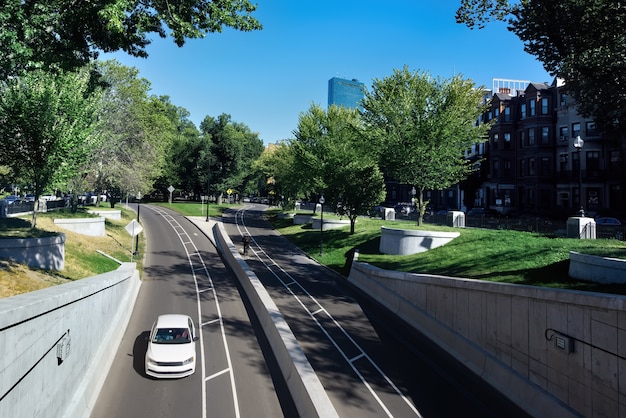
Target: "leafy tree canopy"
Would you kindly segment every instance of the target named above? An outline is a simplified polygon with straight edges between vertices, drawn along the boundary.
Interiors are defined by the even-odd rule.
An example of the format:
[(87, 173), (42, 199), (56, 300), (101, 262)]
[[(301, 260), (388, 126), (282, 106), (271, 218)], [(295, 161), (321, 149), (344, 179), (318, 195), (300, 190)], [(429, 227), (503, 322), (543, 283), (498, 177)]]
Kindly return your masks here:
[[(3, 145), (0, 149), (0, 163), (10, 166), (15, 176), (33, 185), (36, 198), (54, 181), (61, 182), (75, 176), (77, 171), (97, 147), (101, 137), (95, 134), (95, 130), (101, 94), (90, 91), (89, 82), (90, 77), (87, 71), (54, 75), (44, 71), (33, 71), (21, 77), (8, 80), (0, 91), (0, 136), (3, 140)], [(34, 211), (32, 225), (36, 224), (36, 211)]]
[(484, 141), (489, 125), (483, 124), (476, 126), (476, 120), (486, 110), (482, 102), (483, 92), (470, 81), (457, 76), (451, 79), (435, 79), (426, 73), (412, 72), (405, 66), (402, 70), (396, 70), (387, 78), (374, 80), (372, 91), (367, 93), (363, 101), (363, 119), (368, 128), (366, 132), (380, 153), (380, 164), (386, 174), (402, 183), (411, 184), (416, 188), (420, 223), (427, 203), (423, 199), (423, 191), (444, 189), (464, 179), (471, 171), (473, 163), (465, 157), (465, 152), (475, 143)]
[(351, 233), (354, 233), (354, 228), (357, 217), (368, 213), (369, 209), (384, 200), (385, 194), (384, 178), (377, 165), (377, 154), (373, 152), (367, 138), (364, 134), (362, 123), (357, 110), (332, 105), (326, 112), (319, 106), (313, 104), (308, 111), (300, 115), (298, 128), (294, 133), (295, 137), (290, 144), (293, 155), (293, 166), (290, 173), (298, 173), (297, 178), (306, 180), (299, 180), (299, 187), (311, 195), (324, 195), (327, 205), (334, 207), (351, 220)]
[(98, 56), (98, 51), (110, 52), (122, 50), (133, 56), (147, 57), (146, 47), (150, 42), (148, 35), (153, 33), (163, 38), (170, 35), (178, 46), (182, 46), (186, 39), (201, 38), (207, 33), (221, 32), (224, 27), (245, 31), (261, 29), (261, 24), (250, 14), (257, 9), (249, 0), (221, 0), (217, 1), (191, 0), (112, 0), (90, 1), (48, 0), (5, 0), (0, 11), (0, 81), (36, 68), (72, 70), (83, 66)]
[(567, 93), (577, 101), (579, 113), (585, 117), (593, 117), (598, 127), (609, 135), (623, 138), (626, 127), (626, 30), (626, 5), (623, 1), (607, 0), (582, 1), (578, 0), (524, 0), (516, 3), (505, 0), (462, 0), (456, 15), (457, 22), (466, 24), (469, 28), (482, 27), (491, 20), (507, 20), (510, 30), (524, 42), (525, 51), (536, 57), (551, 75), (563, 79)]

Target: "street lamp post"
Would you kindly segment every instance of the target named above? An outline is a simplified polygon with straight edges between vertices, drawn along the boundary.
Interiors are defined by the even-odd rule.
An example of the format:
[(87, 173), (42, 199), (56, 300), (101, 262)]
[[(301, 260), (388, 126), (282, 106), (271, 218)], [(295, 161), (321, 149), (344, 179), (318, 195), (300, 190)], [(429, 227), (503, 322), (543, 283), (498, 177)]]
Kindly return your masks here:
[(319, 255), (322, 256), (323, 250), (323, 205), (324, 207), (325, 199), (323, 195), (319, 197), (319, 202), (321, 206), (320, 214), (321, 218), (320, 227), (320, 248)]
[(210, 194), (209, 190), (210, 186), (210, 178), (207, 178), (207, 208), (206, 217), (205, 221), (208, 222), (209, 220), (209, 208)]
[[(142, 196), (141, 192), (138, 192), (136, 198), (137, 196), (138, 201), (137, 210), (137, 222), (141, 221), (140, 220), (140, 205)], [(138, 236), (137, 234), (136, 238), (135, 255), (138, 255), (139, 251), (138, 250), (138, 245), (139, 241)]]
[(581, 152), (584, 144), (584, 140), (579, 136), (577, 136), (573, 144), (573, 145), (578, 151), (578, 162), (579, 168), (578, 166), (579, 176), (578, 182), (579, 196), (579, 204), (580, 202), (579, 216), (584, 217), (585, 215), (583, 200), (582, 179), (582, 165)]
[(411, 197), (412, 209), (414, 209), (416, 213), (417, 224), (418, 223), (419, 225), (419, 217), (417, 213), (416, 203), (415, 201), (416, 191), (415, 187), (412, 187), (411, 192), (412, 199)]

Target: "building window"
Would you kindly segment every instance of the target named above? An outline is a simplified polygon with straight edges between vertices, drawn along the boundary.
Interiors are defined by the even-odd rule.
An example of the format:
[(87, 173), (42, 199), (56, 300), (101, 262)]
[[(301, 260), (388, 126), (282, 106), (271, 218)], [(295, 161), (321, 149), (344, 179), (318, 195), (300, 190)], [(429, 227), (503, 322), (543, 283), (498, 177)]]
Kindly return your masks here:
[(526, 118), (527, 114), (526, 107), (526, 103), (522, 103), (520, 107), (520, 111), (521, 117), (522, 119)]
[(530, 116), (535, 116), (536, 114), (536, 103), (534, 99), (529, 101), (530, 112)]
[(559, 156), (559, 170), (562, 174), (563, 173), (567, 172), (568, 168), (568, 154), (566, 153), (561, 153)]
[(511, 133), (507, 132), (506, 131), (503, 135), (504, 143), (504, 147), (505, 149), (509, 149), (511, 146)]
[(511, 112), (510, 107), (505, 107), (504, 110), (504, 121), (506, 122), (510, 122), (511, 120)]
[(586, 135), (589, 136), (596, 136), (599, 134), (598, 133), (595, 122), (586, 122)]
[(511, 175), (511, 161), (509, 160), (504, 160), (503, 163), (503, 176), (506, 177), (510, 177)]
[(522, 159), (521, 161), (520, 159), (520, 168), (519, 166), (520, 177), (525, 177), (526, 175), (526, 160)]
[(560, 96), (560, 106), (565, 106), (567, 102), (567, 94), (565, 93), (561, 93)]
[(541, 130), (541, 144), (544, 145), (549, 145), (550, 143), (549, 131), (549, 127), (542, 127)]
[(544, 115), (548, 115), (549, 113), (548, 98), (542, 98), (541, 101), (541, 114)]
[(549, 157), (541, 157), (540, 164), (540, 175), (545, 177), (549, 177), (552, 176), (552, 167), (551, 158)]
[(559, 140), (562, 141), (566, 141), (569, 139), (568, 132), (568, 127), (560, 127), (559, 130)]
[(535, 166), (535, 158), (529, 158), (528, 168), (528, 172), (529, 176), (535, 176), (536, 174), (536, 170), (535, 172), (536, 167)]
[(498, 149), (499, 135), (498, 133), (494, 133), (492, 139), (492, 145), (494, 150), (496, 150)]
[(581, 128), (580, 123), (573, 123), (572, 126), (572, 138), (575, 138), (579, 136), (581, 132)]
[(621, 169), (622, 165), (622, 159), (621, 152), (619, 151), (611, 151), (610, 154), (610, 163), (611, 171), (616, 172)]
[(535, 132), (534, 128), (529, 128), (528, 131), (528, 141), (527, 145), (530, 146), (534, 146), (535, 144)]
[(492, 161), (492, 177), (494, 178), (498, 178), (499, 174), (499, 161), (496, 159)]
[(600, 164), (599, 151), (589, 151), (587, 152), (586, 153), (586, 168), (588, 172), (591, 171), (598, 171), (600, 168)]

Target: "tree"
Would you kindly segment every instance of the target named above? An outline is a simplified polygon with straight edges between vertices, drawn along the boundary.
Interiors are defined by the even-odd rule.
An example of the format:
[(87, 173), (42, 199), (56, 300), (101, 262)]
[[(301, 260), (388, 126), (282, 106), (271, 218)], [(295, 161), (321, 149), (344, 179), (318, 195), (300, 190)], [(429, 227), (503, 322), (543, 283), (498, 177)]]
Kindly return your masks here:
[(612, 0), (595, 0), (591, 1), (569, 0), (556, 1), (546, 0), (528, 0), (513, 3), (506, 0), (463, 0), (457, 12), (457, 22), (464, 23), (469, 27), (482, 27), (491, 20), (507, 20), (510, 30), (523, 41), (525, 51), (536, 57), (550, 74), (564, 80), (566, 92), (577, 101), (579, 113), (585, 117), (592, 117), (600, 129), (610, 136), (623, 139), (626, 126), (626, 40), (626, 7), (623, 2)]
[[(11, 167), (14, 175), (33, 185), (36, 206), (40, 195), (54, 180), (62, 182), (74, 176), (78, 168), (87, 160), (100, 139), (95, 133), (97, 111), (100, 103), (100, 92), (90, 91), (88, 71), (55, 75), (42, 71), (33, 71), (21, 77), (8, 80), (2, 87), (0, 93), (0, 136), (3, 140), (3, 145), (0, 149), (0, 163)], [(32, 219), (32, 228), (36, 226), (36, 209)]]
[(241, 193), (245, 180), (252, 172), (252, 164), (261, 154), (263, 150), (263, 143), (258, 137), (258, 133), (253, 132), (244, 124), (231, 121), (231, 115), (223, 114), (217, 118), (207, 117), (200, 123), (200, 133), (211, 141), (210, 158), (210, 189), (220, 198), (226, 190), (231, 189)]
[(288, 143), (284, 141), (277, 144), (272, 145), (265, 149), (259, 158), (253, 164), (253, 169), (262, 173), (262, 180), (265, 185), (269, 180), (276, 195), (284, 197), (286, 201), (283, 200), (283, 206), (293, 208), (294, 203), (297, 198), (303, 191), (300, 187), (300, 180), (304, 177), (295, 171), (294, 156)]
[(348, 217), (351, 222), (350, 234), (354, 234), (356, 221), (358, 216), (367, 214), (372, 207), (380, 203), (385, 197), (384, 179), (377, 166), (376, 154), (372, 152), (363, 131), (362, 124), (357, 110), (334, 106), (330, 106), (327, 113), (318, 105), (312, 105), (309, 111), (300, 115), (298, 129), (294, 132), (295, 138), (291, 143), (294, 157), (294, 167), (291, 171), (299, 173), (298, 177), (308, 179), (303, 185), (309, 188), (308, 192), (324, 196), (328, 205), (336, 206), (339, 213)]
[(161, 175), (164, 170), (166, 152), (171, 148), (175, 128), (167, 113), (168, 98), (159, 98), (148, 95), (150, 84), (147, 80), (138, 77), (138, 69), (123, 66), (116, 61), (98, 62), (98, 68), (102, 75), (102, 80), (106, 85), (99, 114), (99, 130), (103, 139), (99, 147), (94, 151), (86, 169), (89, 173), (87, 180), (93, 191), (113, 193), (111, 204), (115, 202), (115, 196), (131, 193), (135, 195), (139, 192), (146, 194), (151, 191), (155, 179)]
[(61, 70), (76, 70), (98, 57), (98, 51), (111, 52), (122, 50), (135, 57), (147, 57), (146, 47), (150, 44), (149, 35), (154, 33), (164, 39), (169, 34), (178, 46), (184, 45), (186, 39), (201, 38), (208, 33), (221, 32), (224, 27), (230, 27), (237, 30), (248, 31), (261, 29), (261, 24), (250, 14), (257, 9), (249, 0), (227, 0), (215, 1), (193, 0), (110, 0), (96, 1), (42, 0), (6, 0), (0, 13), (0, 81), (33, 69), (44, 68), (52, 71)]
[(424, 199), (424, 191), (444, 189), (464, 179), (472, 171), (472, 164), (463, 154), (473, 143), (484, 142), (489, 124), (476, 125), (476, 121), (486, 108), (482, 105), (483, 91), (475, 86), (470, 80), (464, 80), (460, 75), (449, 79), (434, 79), (426, 73), (412, 72), (405, 66), (402, 70), (395, 70), (390, 77), (374, 80), (372, 91), (367, 93), (363, 101), (363, 119), (368, 128), (366, 133), (379, 151), (381, 166), (386, 174), (399, 182), (413, 185), (417, 192), (418, 222), (421, 226), (427, 203)]

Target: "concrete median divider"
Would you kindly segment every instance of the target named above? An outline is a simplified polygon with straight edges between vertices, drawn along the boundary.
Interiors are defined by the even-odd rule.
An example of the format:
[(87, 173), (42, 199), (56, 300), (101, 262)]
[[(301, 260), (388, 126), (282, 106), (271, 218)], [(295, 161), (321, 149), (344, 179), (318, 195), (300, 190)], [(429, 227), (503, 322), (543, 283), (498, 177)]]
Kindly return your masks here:
[(227, 264), (232, 270), (241, 284), (254, 310), (272, 349), (300, 416), (305, 417), (339, 417), (327, 394), (287, 323), (261, 282), (243, 259), (220, 223), (216, 223), (213, 227), (213, 241)]

